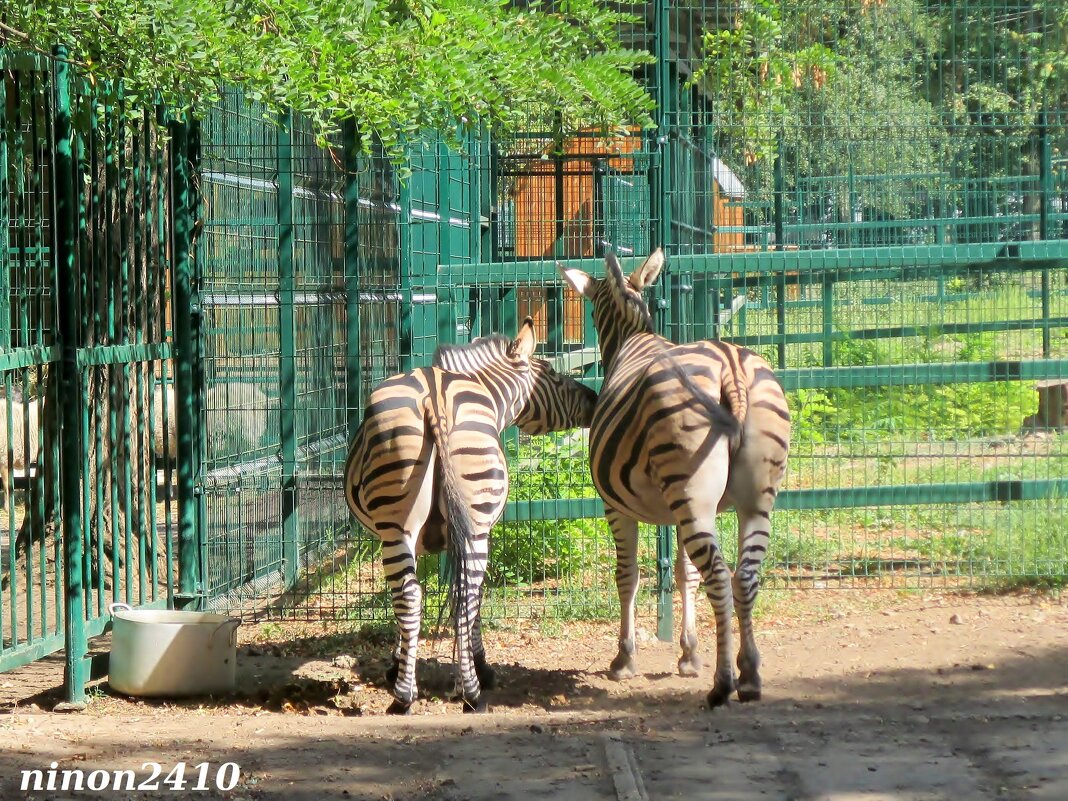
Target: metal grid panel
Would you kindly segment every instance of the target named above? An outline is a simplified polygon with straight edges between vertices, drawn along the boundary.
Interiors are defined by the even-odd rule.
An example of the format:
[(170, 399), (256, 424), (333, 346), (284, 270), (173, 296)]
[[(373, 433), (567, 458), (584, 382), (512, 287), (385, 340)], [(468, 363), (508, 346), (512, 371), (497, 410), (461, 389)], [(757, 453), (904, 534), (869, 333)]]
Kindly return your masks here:
[[(559, 120), (534, 121), (527, 133), (494, 143), (495, 220), (492, 249), (484, 264), (443, 268), (438, 280), (450, 288), (451, 315), (469, 305), (472, 331), (508, 325), (532, 309), (549, 354), (595, 381), (599, 362), (587, 310), (563, 298), (552, 258), (591, 259), (610, 247), (627, 257), (664, 244), (672, 258), (650, 301), (662, 332), (677, 341), (717, 336), (748, 344), (778, 365), (795, 413), (796, 442), (765, 576), (787, 586), (974, 586), (1065, 580), (1068, 546), (1060, 532), (1065, 515), (1065, 447), (1056, 428), (1063, 412), (1054, 396), (1068, 378), (1063, 352), (1065, 263), (1068, 220), (1063, 154), (1068, 148), (1067, 98), (1049, 85), (1044, 100), (1020, 86), (1033, 66), (1013, 35), (1013, 20), (1025, 19), (1034, 46), (1055, 49), (1064, 25), (1045, 4), (890, 4), (767, 0), (755, 3), (649, 3), (642, 22), (622, 35), (659, 56), (647, 77), (658, 102), (657, 131), (610, 139), (554, 133)], [(497, 552), (492, 597), (508, 598), (508, 614), (571, 614), (579, 607), (556, 604), (565, 571), (583, 599), (603, 599), (609, 583), (598, 504), (587, 477), (566, 467), (583, 454), (543, 455), (556, 446), (516, 442), (512, 504), (501, 529), (533, 554)], [(857, 71), (861, 53), (902, 45), (876, 76)], [(724, 515), (721, 536), (730, 553), (735, 522)], [(648, 542), (648, 577), (656, 584), (655, 544)], [(661, 530), (659, 556), (670, 554), (670, 535)], [(1014, 92), (1029, 104), (998, 106)], [(889, 99), (876, 91), (879, 82), (894, 89)]]
[[(0, 669), (18, 665), (66, 646), (72, 696), (79, 696), (87, 673), (85, 638), (104, 629), (110, 602), (162, 606), (171, 602), (174, 590), (172, 505), (157, 493), (164, 421), (157, 389), (170, 373), (167, 249), (169, 160), (158, 109), (128, 109), (119, 87), (85, 82), (62, 60), (6, 50), (0, 52), (5, 68), (0, 87), (0, 231), (0, 352), (4, 515), (0, 547), (4, 587), (0, 606)], [(60, 344), (69, 346), (70, 359), (60, 360)], [(65, 632), (65, 615), (75, 623)]]

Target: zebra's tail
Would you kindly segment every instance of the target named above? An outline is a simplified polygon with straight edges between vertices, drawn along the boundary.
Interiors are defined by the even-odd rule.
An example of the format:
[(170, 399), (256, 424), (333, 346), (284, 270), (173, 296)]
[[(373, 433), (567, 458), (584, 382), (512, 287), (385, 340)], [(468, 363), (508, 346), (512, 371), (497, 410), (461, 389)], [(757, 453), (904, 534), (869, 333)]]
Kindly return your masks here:
[(472, 601), (468, 597), (469, 576), (468, 571), (468, 555), (475, 531), (467, 504), (460, 490), (460, 483), (453, 460), (449, 456), (449, 435), (440, 415), (428, 414), (427, 424), (433, 432), (441, 478), (440, 488), (445, 507), (447, 568), (445, 572), (448, 594), (446, 607), (454, 625), (458, 628), (461, 613), (465, 611), (465, 605)]
[[(660, 355), (668, 364), (671, 370), (682, 385), (699, 404), (704, 407), (709, 414), (714, 430), (728, 438), (732, 452), (740, 442), (742, 430), (742, 422), (722, 401), (718, 401), (700, 388), (683, 366), (668, 350), (668, 346), (664, 345)], [(724, 392), (737, 391), (736, 383), (730, 379), (724, 378)]]

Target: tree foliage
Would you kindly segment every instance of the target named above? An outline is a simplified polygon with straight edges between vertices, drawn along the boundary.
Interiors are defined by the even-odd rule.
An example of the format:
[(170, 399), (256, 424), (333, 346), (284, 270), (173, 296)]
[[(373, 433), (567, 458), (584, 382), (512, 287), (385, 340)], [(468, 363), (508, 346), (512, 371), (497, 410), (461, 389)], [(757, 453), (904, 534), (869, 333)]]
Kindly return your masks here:
[[(796, 176), (872, 175), (908, 176), (914, 191), (930, 176), (928, 189), (945, 188), (936, 174), (987, 176), (1036, 174), (1040, 116), (1045, 111), (1055, 154), (1068, 144), (1068, 3), (1060, 0), (746, 0), (733, 6), (728, 25), (704, 33), (701, 61), (693, 82), (707, 98), (720, 152), (737, 168), (749, 168), (749, 188), (764, 196), (771, 191), (771, 164), (781, 148), (789, 163), (788, 185)], [(878, 212), (893, 215), (904, 213), (902, 193), (886, 186)]]
[(619, 46), (615, 31), (627, 15), (606, 8), (596, 0), (564, 0), (548, 8), (536, 3), (521, 7), (495, 0), (64, 0), (29, 4), (2, 3), (5, 38), (48, 51), (56, 43), (66, 44), (82, 72), (97, 80), (121, 77), (128, 102), (159, 97), (175, 110), (201, 112), (216, 100), (223, 85), (234, 84), (273, 111), (288, 108), (313, 120), (321, 134), (334, 130), (342, 119), (354, 119), (366, 143), (375, 138), (396, 153), (405, 138), (424, 130), (453, 131), (456, 126), (486, 124), (509, 127), (550, 109), (559, 113), (567, 126), (618, 129), (632, 124), (648, 125), (651, 100), (632, 74), (649, 56)]

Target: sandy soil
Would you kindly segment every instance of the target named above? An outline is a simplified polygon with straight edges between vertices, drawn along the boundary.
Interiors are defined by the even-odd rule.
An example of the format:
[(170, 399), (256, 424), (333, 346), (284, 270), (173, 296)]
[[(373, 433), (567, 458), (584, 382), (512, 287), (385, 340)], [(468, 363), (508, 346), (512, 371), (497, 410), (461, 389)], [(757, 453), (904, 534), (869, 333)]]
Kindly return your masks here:
[[(406, 719), (384, 716), (389, 697), (383, 682), (388, 646), (381, 635), (356, 637), (305, 625), (242, 628), (238, 694), (214, 701), (146, 702), (109, 695), (105, 683), (94, 690), (84, 713), (52, 713), (62, 675), (54, 659), (0, 677), (0, 798), (339, 799), (620, 799), (815, 799), (819, 801), (865, 801), (1067, 799), (1068, 789), (1068, 603), (1047, 595), (992, 597), (823, 591), (789, 594), (758, 621), (758, 636), (764, 663), (764, 701), (708, 711), (702, 706), (711, 678), (685, 679), (675, 674), (676, 645), (653, 640), (649, 618), (639, 652), (641, 675), (625, 684), (609, 681), (604, 671), (616, 648), (612, 624), (518, 625), (490, 631), (486, 643), (500, 680), (489, 715), (463, 715), (448, 697), (452, 688), (449, 641), (431, 641), (421, 654), (421, 698)], [(185, 790), (73, 792), (20, 790), (21, 770), (47, 769), (53, 760), (60, 770), (134, 770), (143, 781), (150, 761), (163, 765), (163, 777), (180, 760), (188, 763), (187, 781), (199, 762), (239, 764), (240, 780), (230, 792)], [(703, 650), (710, 665), (713, 638), (705, 616)]]

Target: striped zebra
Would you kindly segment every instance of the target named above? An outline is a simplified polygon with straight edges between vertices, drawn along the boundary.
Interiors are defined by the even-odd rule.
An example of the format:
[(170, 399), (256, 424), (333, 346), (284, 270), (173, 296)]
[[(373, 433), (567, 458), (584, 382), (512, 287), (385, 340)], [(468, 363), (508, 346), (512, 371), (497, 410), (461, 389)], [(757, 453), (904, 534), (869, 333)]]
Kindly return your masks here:
[[(707, 697), (710, 708), (727, 702), (735, 687), (732, 655), (731, 607), (737, 607), (740, 632), (738, 698), (742, 702), (760, 699), (759, 657), (751, 617), (758, 590), (758, 572), (770, 539), (770, 515), (786, 466), (790, 435), (790, 418), (784, 394), (768, 362), (750, 350), (712, 339), (678, 346), (653, 332), (650, 312), (640, 293), (658, 277), (665, 260), (659, 248), (627, 278), (613, 253), (606, 257), (606, 277), (598, 280), (579, 270), (560, 268), (567, 283), (590, 300), (602, 356), (604, 380), (590, 429), (591, 473), (604, 502), (617, 553), (616, 582), (621, 604), (620, 648), (609, 669), (612, 678), (623, 679), (635, 674), (634, 603), (638, 585), (637, 553), (638, 522), (676, 526), (678, 545), (675, 574), (683, 598), (679, 670), (685, 676), (700, 672), (693, 595), (702, 579), (716, 619), (717, 663), (713, 688)], [(739, 524), (738, 566), (732, 577), (716, 538), (716, 515), (733, 505)]]
[(501, 334), (480, 338), (467, 345), (439, 347), (432, 365), (386, 379), (372, 392), (364, 419), (350, 446), (345, 469), (345, 494), (350, 511), (382, 542), (383, 571), (391, 592), (399, 630), (393, 669), (389, 672), (394, 700), (388, 712), (405, 714), (417, 696), (416, 667), (422, 593), (416, 574), (417, 555), (448, 551), (452, 562), (451, 603), (456, 631), (459, 694), (466, 710), (479, 711), (485, 708), (482, 690), (493, 688), (494, 674), (486, 662), (479, 620), (482, 585), (488, 558), (489, 532), (504, 510), (508, 489), (507, 465), (499, 433), (514, 421), (525, 433), (537, 434), (589, 425), (597, 395), (573, 379), (556, 373), (546, 361), (532, 357), (537, 343), (532, 320), (527, 317), (513, 342)]

